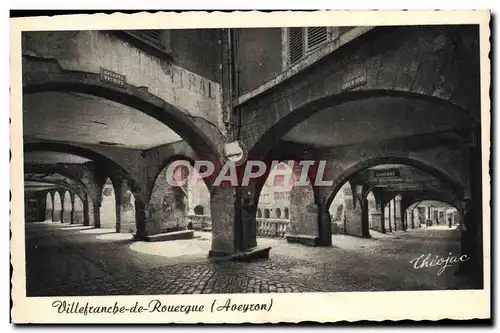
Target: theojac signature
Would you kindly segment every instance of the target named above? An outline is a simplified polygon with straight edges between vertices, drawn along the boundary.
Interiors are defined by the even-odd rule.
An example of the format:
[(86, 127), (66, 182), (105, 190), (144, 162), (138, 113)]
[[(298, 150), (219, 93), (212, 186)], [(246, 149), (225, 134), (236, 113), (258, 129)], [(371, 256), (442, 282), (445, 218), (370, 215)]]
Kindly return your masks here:
[(430, 252), (428, 255), (423, 254), (418, 257), (413, 259), (409, 261), (413, 265), (414, 269), (428, 268), (435, 267), (439, 267), (441, 268), (437, 271), (437, 275), (441, 275), (445, 270), (447, 268), (451, 266), (456, 263), (468, 261), (470, 258), (465, 254), (458, 256), (453, 256), (451, 252), (447, 257), (436, 255), (433, 256)]

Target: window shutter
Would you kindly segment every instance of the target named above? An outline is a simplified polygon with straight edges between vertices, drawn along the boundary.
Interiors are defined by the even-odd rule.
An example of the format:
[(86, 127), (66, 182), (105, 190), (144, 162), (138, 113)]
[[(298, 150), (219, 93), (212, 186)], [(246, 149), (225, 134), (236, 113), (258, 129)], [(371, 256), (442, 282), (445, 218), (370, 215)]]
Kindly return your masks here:
[(160, 31), (156, 30), (135, 30), (133, 33), (137, 36), (154, 45), (161, 48), (164, 48), (164, 46), (161, 38)]
[(307, 28), (307, 49), (310, 50), (314, 49), (318, 47), (326, 42), (328, 37), (327, 32), (327, 27), (309, 27), (311, 28)]
[(288, 28), (288, 41), (289, 53), (290, 65), (291, 65), (299, 61), (304, 55), (304, 39), (303, 32), (302, 28)]

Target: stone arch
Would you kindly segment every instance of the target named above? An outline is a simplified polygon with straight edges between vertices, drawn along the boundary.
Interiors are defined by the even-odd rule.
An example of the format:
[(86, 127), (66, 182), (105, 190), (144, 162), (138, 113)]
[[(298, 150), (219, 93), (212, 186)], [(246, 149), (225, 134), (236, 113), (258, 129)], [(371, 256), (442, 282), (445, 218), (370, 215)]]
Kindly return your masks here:
[[(151, 180), (149, 181), (148, 188), (148, 198), (150, 198), (153, 192), (155, 185), (157, 185), (157, 180), (161, 177), (165, 179), (166, 175), (166, 171), (170, 164), (179, 161), (184, 161), (188, 162), (191, 167), (193, 167), (195, 163), (194, 159), (188, 156), (180, 154), (176, 154), (171, 156), (164, 161), (160, 164)], [(210, 180), (207, 176), (207, 178), (203, 178), (203, 181), (207, 187), (210, 192), (211, 186)]]
[(47, 192), (46, 197), (46, 202), (45, 200), (46, 206), (46, 215), (45, 220), (48, 221), (52, 221), (53, 215), (52, 217), (53, 211), (53, 205), (52, 196), (50, 192)]
[(75, 194), (74, 199), (73, 206), (72, 219), (72, 223), (75, 224), (83, 224), (84, 222), (84, 207), (83, 202), (80, 196)]
[(69, 191), (65, 191), (64, 193), (63, 204), (62, 218), (62, 222), (70, 224), (71, 222), (71, 216), (73, 208), (73, 205), (70, 192)]
[(60, 222), (61, 220), (62, 205), (62, 201), (60, 195), (58, 191), (57, 190), (54, 194), (53, 201), (53, 216), (52, 220), (55, 222)]
[(116, 206), (116, 192), (115, 187), (111, 179), (108, 177), (104, 182), (102, 186), (101, 196), (100, 217), (100, 227), (107, 229), (112, 229), (116, 230), (117, 221)]
[(280, 219), (282, 214), (281, 210), (278, 206), (275, 210), (275, 214), (276, 218)]
[(411, 227), (416, 228), (426, 224), (428, 219), (427, 212), (423, 212), (419, 211), (417, 220), (415, 220), (415, 212), (414, 210), (418, 208), (419, 204), (425, 201), (433, 201), (443, 203), (456, 210), (457, 214), (457, 219), (459, 223), (463, 219), (462, 212), (462, 208), (456, 200), (451, 200), (445, 196), (441, 195), (438, 193), (433, 193), (434, 195), (429, 196), (423, 195), (417, 198), (412, 198), (408, 205), (405, 207), (405, 217), (407, 213), (410, 218), (413, 213), (413, 221), (410, 219), (409, 224), (413, 223)]
[[(120, 86), (102, 81), (99, 74), (86, 72), (68, 71), (59, 69), (51, 73), (23, 73), (23, 94), (31, 94), (55, 91), (83, 93), (107, 99), (133, 108), (161, 122), (173, 130), (180, 136), (197, 152), (198, 156), (213, 162), (216, 167), (220, 167), (220, 154), (216, 147), (224, 141), (224, 137), (215, 126), (199, 118), (195, 122), (185, 113), (144, 89), (127, 84)], [(215, 143), (209, 138), (217, 138)], [(28, 61), (37, 61), (31, 57)]]
[(270, 210), (266, 208), (264, 210), (264, 218), (270, 218)]
[(298, 105), (269, 126), (258, 138), (253, 138), (249, 145), (249, 158), (262, 159), (283, 136), (298, 124), (310, 117), (317, 112), (346, 102), (370, 99), (384, 97), (393, 97), (404, 98), (411, 101), (425, 101), (448, 107), (471, 118), (472, 121), (477, 121), (474, 111), (466, 108), (447, 99), (436, 96), (411, 91), (388, 89), (380, 88), (382, 89), (371, 89), (342, 92), (317, 98)]
[(284, 217), (285, 219), (289, 219), (289, 209), (290, 208), (286, 207), (284, 209)]
[(204, 207), (202, 205), (198, 205), (194, 207), (194, 211), (195, 215), (204, 215)]
[[(140, 180), (135, 178), (134, 173), (121, 163), (110, 157), (102, 154), (91, 149), (82, 147), (68, 143), (46, 142), (37, 142), (35, 143), (28, 143), (24, 144), (24, 152), (42, 151), (66, 153), (86, 158), (96, 162), (103, 166), (104, 166), (103, 173), (111, 174), (116, 171), (123, 177), (127, 179), (129, 185), (134, 193), (139, 193), (143, 191)], [(74, 176), (70, 175), (67, 177), (74, 179)], [(65, 176), (69, 173), (66, 173)], [(81, 180), (79, 180), (80, 184)]]
[(433, 176), (440, 181), (453, 192), (460, 196), (463, 194), (463, 187), (449, 175), (443, 171), (429, 164), (410, 157), (398, 156), (391, 156), (382, 156), (363, 160), (351, 166), (346, 168), (333, 180), (333, 184), (326, 196), (326, 200), (327, 206), (329, 206), (335, 195), (343, 184), (353, 175), (377, 165), (388, 164), (400, 164), (414, 167)]

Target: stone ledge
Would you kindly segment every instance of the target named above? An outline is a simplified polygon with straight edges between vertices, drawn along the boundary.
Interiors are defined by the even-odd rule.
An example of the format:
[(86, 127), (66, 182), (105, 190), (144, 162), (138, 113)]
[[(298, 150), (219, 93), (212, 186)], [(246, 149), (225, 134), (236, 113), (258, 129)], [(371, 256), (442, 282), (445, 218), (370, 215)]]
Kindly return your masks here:
[(297, 243), (309, 246), (319, 246), (320, 244), (320, 240), (319, 236), (301, 234), (295, 235), (288, 234), (286, 237), (288, 243)]
[(160, 241), (169, 241), (174, 240), (189, 239), (193, 238), (194, 234), (193, 230), (183, 230), (179, 231), (164, 233), (146, 236), (144, 240), (147, 241), (151, 242)]
[(232, 259), (232, 260), (239, 261), (249, 261), (257, 259), (268, 259), (269, 257), (269, 253), (271, 249), (271, 247), (256, 247), (245, 251), (244, 251), (233, 254)]

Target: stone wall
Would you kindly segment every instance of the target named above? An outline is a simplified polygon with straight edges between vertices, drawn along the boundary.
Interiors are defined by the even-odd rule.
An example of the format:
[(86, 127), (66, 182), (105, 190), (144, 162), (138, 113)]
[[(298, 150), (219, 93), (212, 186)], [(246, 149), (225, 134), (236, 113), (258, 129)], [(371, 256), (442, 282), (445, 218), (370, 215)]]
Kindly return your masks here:
[(149, 235), (154, 234), (180, 230), (187, 229), (187, 206), (188, 204), (186, 194), (181, 186), (171, 186), (167, 181), (166, 174), (167, 166), (159, 174), (152, 191), (149, 202), (150, 222), (146, 227), (146, 231)]

